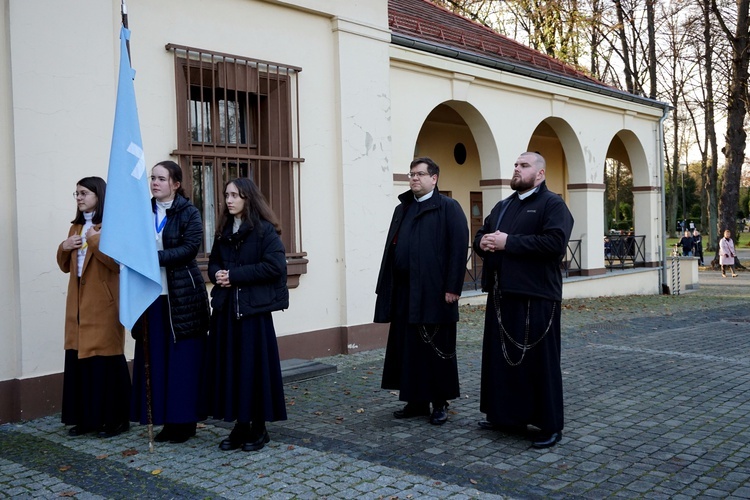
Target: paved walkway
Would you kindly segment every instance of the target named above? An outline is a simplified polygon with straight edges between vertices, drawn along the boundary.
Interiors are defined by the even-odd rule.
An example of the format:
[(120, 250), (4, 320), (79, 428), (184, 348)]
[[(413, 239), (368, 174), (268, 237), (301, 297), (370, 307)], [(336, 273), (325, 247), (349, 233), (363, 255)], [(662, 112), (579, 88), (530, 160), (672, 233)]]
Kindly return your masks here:
[(562, 442), (548, 450), (532, 450), (526, 437), (478, 429), (479, 379), (483, 309), (463, 307), (458, 350), (463, 398), (452, 402), (449, 422), (442, 427), (430, 426), (425, 419), (394, 420), (390, 414), (401, 406), (396, 394), (379, 389), (383, 350), (322, 360), (339, 366), (336, 374), (286, 385), (290, 420), (269, 425), (272, 442), (258, 453), (222, 452), (217, 446), (231, 425), (211, 420), (200, 427), (195, 438), (182, 445), (160, 444), (149, 454), (145, 429), (138, 426), (110, 441), (87, 436), (70, 439), (56, 416), (0, 427), (0, 497), (27, 498), (397, 498), (705, 498), (750, 498), (750, 308), (750, 272), (722, 280), (718, 272), (701, 272), (700, 290), (682, 296), (566, 301), (563, 316), (563, 363), (567, 422)]

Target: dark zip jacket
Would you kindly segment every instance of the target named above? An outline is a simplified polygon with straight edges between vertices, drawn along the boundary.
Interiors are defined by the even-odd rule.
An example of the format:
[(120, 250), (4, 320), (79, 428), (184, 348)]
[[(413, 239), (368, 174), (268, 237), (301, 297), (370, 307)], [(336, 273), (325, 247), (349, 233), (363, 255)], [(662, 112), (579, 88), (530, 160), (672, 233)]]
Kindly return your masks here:
[[(509, 293), (560, 301), (562, 297), (562, 275), (560, 265), (566, 252), (574, 221), (572, 215), (561, 197), (547, 189), (546, 182), (542, 182), (536, 192), (523, 200), (518, 199), (518, 193), (513, 194), (495, 206), (474, 238), (473, 249), (483, 259), (482, 289), (486, 292), (492, 291), (497, 276), (501, 293)], [(485, 252), (479, 246), (482, 236), (495, 232), (498, 227), (498, 216), (504, 211), (498, 230), (508, 234), (505, 251)], [(502, 210), (505, 204), (510, 204), (506, 211)]]
[(216, 284), (216, 272), (223, 269), (229, 271), (230, 287), (214, 286), (211, 293), (213, 311), (217, 312), (231, 306), (234, 316), (238, 319), (248, 315), (286, 309), (289, 305), (289, 295), (287, 285), (287, 266), (284, 246), (273, 225), (262, 219), (252, 227), (248, 221), (244, 221), (236, 233), (232, 233), (232, 221), (229, 222), (220, 235), (216, 236), (209, 259), (208, 274), (211, 281)]

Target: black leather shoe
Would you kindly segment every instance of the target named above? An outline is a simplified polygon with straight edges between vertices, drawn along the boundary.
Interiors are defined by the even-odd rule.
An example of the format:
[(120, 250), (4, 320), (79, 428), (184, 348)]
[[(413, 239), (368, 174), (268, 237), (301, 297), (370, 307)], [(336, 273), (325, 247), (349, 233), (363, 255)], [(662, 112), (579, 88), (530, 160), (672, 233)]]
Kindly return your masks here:
[(480, 429), (487, 430), (492, 430), (499, 431), (510, 434), (527, 434), (527, 429), (526, 425), (517, 425), (497, 424), (487, 420), (483, 420), (478, 422), (477, 424)]
[(434, 409), (430, 417), (430, 423), (434, 425), (441, 425), (445, 423), (448, 418), (445, 406), (439, 406)]
[(169, 437), (169, 442), (172, 443), (177, 444), (186, 442), (189, 438), (195, 436), (196, 432), (196, 423), (184, 423), (180, 424), (172, 424), (171, 434)]
[(172, 428), (171, 424), (165, 424), (160, 432), (155, 435), (154, 440), (156, 442), (167, 442), (171, 439), (172, 435)]
[(486, 420), (482, 420), (484, 421), (479, 421), (478, 424), (479, 428), (485, 430), (503, 430), (502, 426), (498, 425)]
[(257, 451), (261, 449), (270, 441), (270, 437), (267, 431), (264, 431), (263, 433), (257, 440), (245, 443), (242, 447), (242, 451), (250, 452), (251, 451)]
[(393, 415), (396, 419), (400, 419), (411, 418), (421, 416), (430, 416), (429, 405), (425, 404), (421, 404), (407, 403), (403, 409), (394, 411)]
[(562, 436), (562, 432), (558, 431), (551, 434), (547, 434), (540, 436), (540, 438), (532, 443), (532, 447), (539, 449), (549, 448), (553, 446), (561, 440)]
[(102, 428), (98, 433), (98, 437), (105, 438), (109, 438), (114, 437), (128, 430), (130, 426), (128, 422), (122, 422), (118, 424), (105, 424)]
[(76, 425), (69, 429), (68, 434), (72, 437), (80, 436), (86, 434), (93, 431), (90, 429), (84, 426), (80, 425)]

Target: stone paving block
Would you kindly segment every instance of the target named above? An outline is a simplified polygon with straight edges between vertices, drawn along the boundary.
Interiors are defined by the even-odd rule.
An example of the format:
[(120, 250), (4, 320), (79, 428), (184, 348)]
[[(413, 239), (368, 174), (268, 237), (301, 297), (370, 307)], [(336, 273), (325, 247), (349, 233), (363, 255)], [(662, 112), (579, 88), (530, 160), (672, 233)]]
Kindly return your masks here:
[[(159, 446), (157, 457), (148, 457), (143, 430), (138, 427), (108, 442), (93, 438), (69, 439), (57, 416), (0, 429), (0, 451), (4, 452), (4, 433), (26, 433), (46, 442), (62, 456), (71, 453), (88, 456), (98, 468), (124, 467), (145, 492), (154, 492), (153, 486), (198, 488), (183, 498), (237, 497), (351, 498), (356, 486), (371, 483), (375, 488), (358, 494), (370, 499), (397, 491), (399, 497), (429, 498), (460, 497), (563, 498), (657, 498), (710, 496), (716, 491), (739, 498), (749, 497), (750, 425), (747, 421), (750, 376), (738, 377), (750, 364), (736, 353), (750, 351), (750, 326), (742, 325), (744, 332), (719, 328), (721, 323), (708, 324), (706, 319), (745, 315), (745, 303), (709, 312), (683, 313), (681, 323), (692, 327), (674, 328), (673, 318), (631, 318), (621, 321), (623, 327), (606, 334), (566, 330), (563, 348), (567, 427), (563, 441), (550, 451), (529, 450), (529, 441), (514, 435), (481, 432), (475, 422), (483, 417), (478, 411), (479, 364), (481, 347), (481, 317), (471, 327), (460, 323), (459, 366), (463, 393), (468, 396), (451, 404), (450, 424), (437, 428), (421, 422), (396, 422), (391, 413), (403, 405), (395, 396), (378, 388), (383, 351), (342, 357), (338, 373), (288, 388), (287, 396), (295, 398), (288, 421), (271, 425), (273, 443), (256, 454), (222, 454), (216, 446), (233, 424), (208, 421), (186, 445)], [(15, 478), (8, 467), (40, 472), (40, 465), (18, 453), (10, 462), (0, 452), (0, 492)], [(44, 490), (64, 475), (51, 466), (45, 474), (30, 474), (27, 485)], [(724, 349), (705, 354), (705, 329), (726, 335), (715, 342)], [(95, 495), (83, 479), (84, 490), (65, 483), (63, 491), (78, 491), (77, 496)], [(368, 482), (353, 474), (376, 470), (376, 478)], [(140, 454), (123, 458), (121, 452), (132, 447)], [(161, 477), (150, 477), (149, 471), (162, 468)], [(109, 455), (95, 462), (95, 455)]]

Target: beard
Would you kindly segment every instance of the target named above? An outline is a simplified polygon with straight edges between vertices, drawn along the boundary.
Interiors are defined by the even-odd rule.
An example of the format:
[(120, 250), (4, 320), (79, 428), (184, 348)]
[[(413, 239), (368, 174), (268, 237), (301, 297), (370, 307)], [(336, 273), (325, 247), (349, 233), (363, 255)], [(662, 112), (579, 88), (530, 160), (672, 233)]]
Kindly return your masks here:
[(525, 181), (520, 177), (514, 177), (511, 179), (510, 186), (513, 190), (517, 191), (522, 192), (526, 191), (534, 187), (534, 181), (533, 179)]

